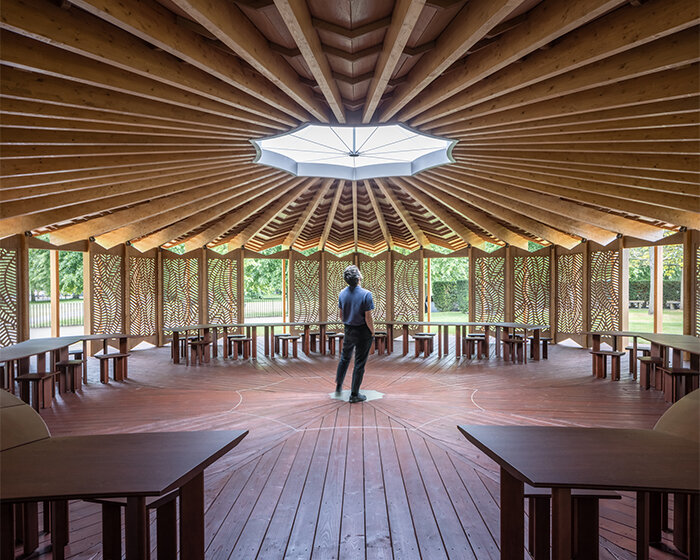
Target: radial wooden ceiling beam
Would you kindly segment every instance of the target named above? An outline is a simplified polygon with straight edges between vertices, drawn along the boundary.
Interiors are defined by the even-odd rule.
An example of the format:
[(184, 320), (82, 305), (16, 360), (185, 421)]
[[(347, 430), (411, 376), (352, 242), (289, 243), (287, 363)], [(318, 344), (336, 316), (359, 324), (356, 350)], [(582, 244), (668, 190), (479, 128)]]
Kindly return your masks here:
[(319, 248), (322, 252), (324, 250), (332, 227), (334, 222), (340, 200), (344, 189), (345, 181), (343, 180), (339, 180), (336, 187), (336, 191), (333, 197), (322, 234), (319, 241)]
[(242, 231), (237, 234), (232, 238), (228, 240), (228, 244), (229, 250), (240, 248), (261, 231), (287, 207), (313, 184), (314, 179), (298, 178), (289, 181), (286, 192), (279, 196), (276, 202), (270, 205), (261, 216), (256, 219)]
[(318, 190), (310, 202), (306, 206), (297, 220), (290, 230), (282, 243), (282, 249), (290, 249), (306, 226), (331, 187), (335, 180), (331, 178), (323, 181)]
[[(700, 17), (698, 3), (685, 0), (653, 0), (638, 7), (624, 6), (586, 25), (563, 37), (550, 49), (536, 51), (522, 61), (510, 65), (486, 79), (435, 105), (430, 107), (412, 120), (412, 124), (420, 125), (455, 112), (588, 65), (697, 25)], [(603, 76), (603, 70), (597, 66), (589, 71), (590, 75)], [(640, 58), (646, 56), (639, 51)]]
[(503, 34), (484, 48), (469, 55), (466, 65), (437, 79), (418, 97), (398, 115), (400, 119), (406, 120), (450, 97), (545, 45), (622, 4), (626, 0), (580, 0), (573, 4), (568, 0), (544, 0), (531, 10), (524, 23)]
[(635, 78), (653, 79), (652, 74), (670, 69), (683, 67), (698, 61), (700, 57), (697, 46), (698, 28), (691, 28), (596, 62), (595, 65), (578, 68), (483, 102), (431, 121), (430, 127), (447, 125), (477, 117), (574, 94), (583, 93), (600, 87), (611, 86)]
[[(301, 82), (298, 75), (283, 57), (269, 48), (268, 41), (235, 4), (225, 0), (174, 0), (175, 4), (185, 11), (239, 56), (245, 60), (273, 84), (278, 87), (319, 121), (328, 122), (327, 109), (314, 100), (310, 88)], [(139, 5), (143, 1), (138, 0)]]
[(86, 221), (74, 224), (51, 233), (51, 242), (60, 245), (91, 237), (100, 238), (103, 246), (112, 246), (141, 236), (167, 225), (172, 218), (192, 209), (200, 203), (204, 207), (211, 198), (221, 196), (225, 199), (229, 193), (265, 176), (259, 172), (254, 174), (248, 173), (243, 175), (236, 173), (228, 177), (204, 180), (196, 189), (183, 191)]
[(387, 246), (387, 250), (392, 251), (394, 246), (391, 234), (387, 226), (386, 221), (373, 191), (370, 181), (366, 180), (363, 183), (369, 198), (384, 239)]
[(385, 35), (383, 43), (383, 49), (377, 62), (372, 80), (369, 87), (363, 111), (362, 122), (366, 124), (370, 122), (395, 69), (403, 53), (407, 42), (414, 28), (423, 9), (425, 0), (398, 0), (395, 4), (390, 26)]
[(358, 209), (357, 182), (353, 180), (351, 184), (352, 202), (352, 207), (353, 239), (354, 249), (356, 253), (358, 250), (358, 232), (359, 228), (358, 223)]
[(384, 179), (377, 179), (374, 181), (384, 196), (394, 209), (397, 214), (407, 228), (409, 232), (421, 247), (427, 247), (431, 244), (422, 229), (418, 226), (408, 210), (403, 205), (393, 192)]
[(391, 181), (407, 193), (443, 223), (467, 244), (480, 248), (484, 247), (484, 242), (482, 238), (476, 234), (445, 209), (441, 201), (437, 198), (430, 196), (417, 187), (415, 179), (406, 177), (394, 177)]
[(521, 188), (516, 182), (506, 181), (496, 181), (479, 178), (465, 172), (456, 170), (435, 170), (435, 174), (441, 177), (449, 177), (459, 182), (463, 189), (473, 192), (477, 189), (487, 198), (496, 195), (510, 199), (516, 204), (526, 203), (537, 208), (544, 208), (562, 217), (582, 221), (600, 228), (630, 236), (651, 241), (657, 241), (663, 237), (664, 229), (643, 223), (567, 201), (551, 195), (547, 195)]
[[(91, 86), (95, 86), (185, 108), (187, 110), (195, 109), (223, 117), (232, 118), (279, 130), (292, 125), (296, 122), (270, 106), (268, 115), (262, 115), (249, 112), (248, 94), (236, 93), (215, 78), (209, 76), (220, 90), (221, 98), (216, 100), (130, 72), (95, 61), (91, 62), (83, 56), (35, 41), (10, 32), (0, 34), (0, 51), (2, 51), (2, 64), (53, 76)], [(171, 81), (178, 76), (174, 70), (168, 77)], [(60, 60), (60, 67), (55, 65), (55, 60)], [(261, 104), (256, 100), (256, 112)], [(184, 68), (186, 64), (178, 63)]]
[(434, 49), (423, 56), (412, 70), (407, 80), (397, 88), (397, 94), (381, 113), (380, 119), (383, 123), (391, 118), (425, 88), (462, 56), (520, 4), (523, 0), (470, 0), (438, 38)]
[(275, 4), (288, 29), (300, 50), (311, 72), (322, 91), (335, 117), (339, 123), (345, 123), (345, 113), (340, 92), (336, 83), (332, 76), (332, 71), (322, 47), (320, 40), (312, 22), (312, 18), (305, 0), (275, 0)]

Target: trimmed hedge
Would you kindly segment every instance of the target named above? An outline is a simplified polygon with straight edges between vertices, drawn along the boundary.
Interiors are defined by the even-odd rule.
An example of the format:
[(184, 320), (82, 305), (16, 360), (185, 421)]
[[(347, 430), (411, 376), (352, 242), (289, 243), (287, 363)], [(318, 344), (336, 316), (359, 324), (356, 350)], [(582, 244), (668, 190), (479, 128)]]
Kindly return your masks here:
[(468, 312), (468, 280), (459, 280), (457, 281), (440, 281), (432, 282), (432, 291), (433, 301), (438, 311), (445, 312), (457, 311)]
[[(640, 300), (649, 301), (650, 297), (650, 281), (629, 281), (629, 300)], [(663, 280), (663, 295), (664, 301), (680, 301), (681, 297), (681, 282), (677, 280)]]

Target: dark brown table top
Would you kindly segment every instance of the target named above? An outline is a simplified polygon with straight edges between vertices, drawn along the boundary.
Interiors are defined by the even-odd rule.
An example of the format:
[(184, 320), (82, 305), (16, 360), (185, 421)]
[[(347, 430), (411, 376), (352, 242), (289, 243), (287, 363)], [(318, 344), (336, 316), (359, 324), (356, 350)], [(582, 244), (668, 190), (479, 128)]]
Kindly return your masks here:
[(673, 348), (695, 354), (700, 354), (700, 339), (691, 335), (641, 332), (635, 331), (590, 331), (583, 334), (602, 336), (620, 336), (637, 338), (641, 338), (660, 345)]
[(76, 499), (94, 497), (159, 496), (180, 487), (234, 447), (248, 434), (247, 430), (230, 431), (138, 433), (59, 437), (49, 438), (5, 451), (0, 454), (0, 501), (14, 501), (56, 499)]
[(565, 487), (591, 489), (700, 492), (700, 444), (653, 430), (526, 426), (484, 426), (462, 425), (457, 427), (467, 439), (515, 477), (536, 487)]
[(61, 337), (50, 337), (26, 340), (8, 347), (0, 349), (0, 362), (20, 359), (60, 349), (85, 340), (101, 340), (117, 338), (131, 338), (135, 336), (121, 333), (111, 334), (78, 335), (74, 335)]

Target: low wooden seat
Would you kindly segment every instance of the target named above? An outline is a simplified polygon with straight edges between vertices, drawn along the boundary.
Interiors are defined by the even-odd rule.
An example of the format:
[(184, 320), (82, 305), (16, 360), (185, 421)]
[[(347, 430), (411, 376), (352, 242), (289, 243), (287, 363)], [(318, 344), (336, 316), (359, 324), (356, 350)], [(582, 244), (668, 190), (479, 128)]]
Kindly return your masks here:
[(656, 369), (657, 375), (663, 375), (663, 383), (664, 398), (666, 402), (674, 403), (687, 394), (698, 388), (698, 380), (700, 376), (700, 371), (689, 368), (678, 368), (662, 366), (657, 365)]
[(20, 375), (15, 378), (19, 385), (19, 395), (22, 400), (33, 407), (37, 412), (38, 410), (51, 407), (54, 393), (55, 378), (58, 372), (39, 372)]
[(620, 358), (625, 355), (625, 352), (621, 352), (609, 350), (592, 350), (590, 351), (593, 361), (593, 375), (598, 378), (605, 378), (607, 375), (607, 357), (610, 356), (611, 366), (611, 379), (615, 381), (620, 379)]
[(374, 353), (375, 348), (378, 354), (382, 356), (387, 349), (387, 333), (384, 331), (375, 331), (371, 353)]
[(247, 337), (244, 335), (235, 335), (233, 336), (229, 335), (228, 342), (229, 354), (236, 360), (241, 354), (244, 359), (248, 359), (252, 351), (252, 337)]
[(336, 341), (338, 348), (338, 353), (342, 352), (343, 343), (344, 339), (344, 333), (335, 332), (328, 334), (327, 333), (329, 354), (334, 356), (336, 352)]
[[(617, 492), (598, 490), (588, 490), (572, 489), (572, 534), (574, 538), (572, 554), (574, 558), (584, 558), (588, 560), (596, 560), (599, 556), (599, 499), (622, 499)], [(528, 548), (533, 560), (550, 559), (550, 510), (551, 488), (535, 488), (525, 483), (524, 490), (524, 496), (528, 501), (528, 507), (529, 515)]]
[[(630, 375), (636, 376), (634, 365), (637, 357), (634, 353), (634, 345), (630, 344), (625, 347), (625, 349), (629, 354), (629, 371)], [(637, 344), (637, 352), (641, 352), (643, 356), (651, 356), (651, 346), (647, 344)]]
[(433, 338), (437, 333), (428, 333), (418, 332), (412, 335), (414, 340), (415, 357), (419, 357), (422, 352), (425, 358), (432, 353), (433, 349)]
[(124, 381), (127, 377), (126, 359), (131, 355), (128, 353), (109, 353), (105, 354), (96, 354), (94, 357), (100, 361), (100, 379), (101, 383), (109, 383), (109, 360), (113, 360), (113, 379), (116, 381)]
[(210, 348), (211, 342), (199, 337), (196, 337), (189, 342), (190, 352), (190, 362), (194, 365), (206, 363), (209, 363), (210, 359)]
[(59, 384), (59, 393), (70, 391), (74, 392), (82, 387), (82, 373), (83, 363), (82, 359), (71, 359), (56, 362)]
[(661, 357), (642, 356), (637, 358), (639, 362), (640, 369), (639, 376), (640, 385), (642, 389), (648, 390), (654, 380), (655, 376), (656, 367), (661, 365), (663, 363)]
[(517, 336), (511, 336), (503, 340), (502, 339), (503, 349), (503, 356), (506, 361), (519, 362), (526, 362), (526, 354), (525, 349), (527, 340), (525, 338)]
[(477, 359), (484, 357), (488, 359), (488, 348), (485, 334), (473, 333), (469, 333), (463, 337), (463, 355), (472, 358), (476, 352)]
[[(549, 343), (554, 339), (551, 337), (546, 337), (540, 336), (541, 348), (541, 359), (548, 359), (548, 349)], [(533, 346), (534, 336), (529, 336), (528, 339), (530, 342), (530, 358), (534, 360), (534, 350)]]
[(316, 352), (317, 346), (317, 341), (320, 336), (320, 331), (312, 331), (314, 332), (309, 332), (309, 351), (312, 352)]
[(298, 355), (298, 342), (301, 337), (300, 335), (285, 334), (281, 335), (275, 335), (280, 337), (275, 341), (281, 345), (282, 356), (285, 358), (289, 357), (289, 353), (288, 342), (292, 342), (292, 356), (296, 358)]

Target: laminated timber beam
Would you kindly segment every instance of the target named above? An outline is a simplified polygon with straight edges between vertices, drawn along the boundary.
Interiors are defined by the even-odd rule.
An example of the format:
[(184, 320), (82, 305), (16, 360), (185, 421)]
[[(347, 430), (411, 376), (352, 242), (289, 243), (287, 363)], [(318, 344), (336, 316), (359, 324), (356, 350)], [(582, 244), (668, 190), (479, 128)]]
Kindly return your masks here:
[(389, 185), (382, 179), (377, 178), (373, 180), (377, 185), (379, 189), (407, 228), (411, 235), (421, 247), (429, 247), (430, 243), (427, 237), (420, 227), (416, 223), (410, 213), (396, 196)]
[(392, 237), (383, 214), (372, 188), (370, 181), (366, 180), (363, 183), (368, 196), (373, 210), (385, 241), (387, 248), (387, 250), (392, 251), (394, 247)]
[(335, 179), (329, 179), (322, 182), (318, 190), (290, 230), (281, 245), (283, 250), (291, 248), (298, 238), (306, 226), (321, 202), (327, 194)]
[(299, 48), (304, 59), (321, 90), (336, 119), (340, 123), (345, 123), (345, 112), (340, 92), (325, 53), (323, 51), (319, 36), (314, 26), (310, 12), (305, 0), (275, 0), (275, 5), (294, 40)]
[[(476, 107), (460, 112), (460, 117), (467, 113), (472, 114), (468, 119), (439, 127), (423, 126), (434, 134), (459, 136), (460, 132), (472, 132), (479, 129), (526, 122), (546, 120), (565, 116), (643, 105), (653, 102), (676, 100), (688, 97), (697, 98), (699, 82), (698, 73), (698, 63), (681, 68), (658, 72), (652, 75), (635, 78), (610, 86), (600, 86), (592, 89), (509, 109), (483, 115), (477, 113)], [(457, 114), (450, 116), (457, 118)]]
[[(420, 125), (447, 115), (510, 93), (517, 90), (591, 64), (597, 63), (607, 58), (649, 43), (661, 38), (695, 26), (700, 22), (700, 8), (697, 3), (684, 0), (653, 0), (638, 6), (626, 5), (589, 23), (565, 36), (550, 48), (534, 52), (521, 62), (517, 62), (434, 106), (430, 107), (412, 120), (412, 125)], [(591, 79), (604, 74), (598, 65), (588, 68)]]
[(459, 12), (449, 25), (438, 37), (434, 48), (422, 56), (418, 63), (413, 67), (405, 82), (397, 87), (396, 93), (380, 115), (380, 122), (386, 122), (444, 72), (517, 7), (521, 4), (523, 0), (471, 0)]
[[(287, 205), (297, 196), (303, 192), (305, 188), (299, 190), (298, 187), (308, 185), (305, 178), (295, 178), (285, 181), (286, 175), (282, 176), (270, 191), (248, 203), (244, 206), (230, 214), (224, 215), (215, 223), (185, 242), (185, 250), (191, 250), (215, 242), (215, 244), (229, 243), (229, 249), (242, 247), (243, 243), (237, 247), (231, 247), (230, 242), (234, 235), (218, 241), (220, 237), (233, 229), (246, 219), (267, 207), (276, 200), (281, 201), (283, 195)], [(286, 190), (282, 196), (280, 190)]]
[[(140, 236), (145, 233), (139, 234), (143, 227), (150, 228), (146, 233), (168, 224), (167, 220), (173, 216), (172, 212), (184, 208), (190, 209), (206, 197), (219, 196), (224, 192), (224, 197), (228, 196), (231, 190), (240, 190), (245, 185), (266, 175), (257, 170), (256, 172), (243, 174), (235, 173), (223, 179), (206, 180), (194, 190), (189, 190), (163, 197), (129, 208), (60, 229), (50, 234), (51, 242), (57, 245), (65, 244), (90, 237), (101, 238), (100, 244), (108, 248)], [(126, 227), (134, 223), (142, 225), (132, 228)], [(107, 238), (106, 232), (117, 232)], [(144, 220), (148, 224), (141, 224)]]
[(353, 239), (354, 251), (358, 253), (359, 242), (358, 244), (359, 238), (358, 209), (358, 203), (357, 182), (353, 180), (351, 184), (352, 202), (352, 213), (353, 235)]
[[(215, 115), (232, 118), (251, 123), (281, 130), (293, 125), (296, 121), (269, 107), (263, 115), (250, 111), (252, 102), (247, 94), (237, 93), (214, 78), (209, 76), (221, 95), (205, 96), (193, 86), (193, 92), (115, 66), (110, 67), (96, 60), (91, 62), (81, 55), (36, 41), (8, 31), (0, 35), (0, 48), (3, 54), (0, 64), (68, 80), (78, 83), (145, 98), (156, 102), (167, 103), (190, 110), (194, 109)], [(163, 70), (171, 83), (178, 76), (175, 68)], [(186, 72), (193, 72), (183, 63), (175, 62)], [(55, 60), (60, 60), (60, 67), (55, 65)]]
[[(430, 127), (436, 127), (449, 125), (472, 118), (528, 105), (623, 82), (635, 78), (653, 79), (652, 74), (686, 66), (700, 60), (697, 44), (698, 30), (696, 26), (680, 32), (642, 45), (634, 49), (622, 52), (584, 67), (578, 68), (479, 103), (470, 103), (468, 108), (461, 108), (445, 116), (430, 120)], [(422, 118), (411, 124), (424, 124), (428, 122)]]
[[(76, 0), (72, 3), (168, 52), (240, 89), (239, 80), (259, 79), (230, 55), (224, 53), (194, 31), (186, 28), (165, 8), (152, 0), (123, 0), (117, 4), (108, 0)], [(314, 101), (309, 87), (301, 83), (299, 77), (283, 57), (268, 47), (268, 41), (234, 3), (221, 0), (214, 1), (194, 0), (174, 0), (175, 4), (243, 59), (269, 81), (266, 89), (273, 85), (282, 91), (317, 120), (327, 122), (327, 110)], [(262, 97), (267, 103), (280, 109), (285, 110), (271, 99)], [(268, 95), (264, 88), (260, 95)], [(296, 118), (304, 118), (302, 113)], [(159, 25), (152, 25), (155, 20)]]
[(463, 241), (469, 245), (480, 248), (484, 247), (484, 240), (467, 227), (443, 207), (443, 203), (437, 198), (431, 196), (422, 191), (416, 184), (415, 180), (405, 177), (400, 178), (396, 177), (391, 181), (407, 193), (415, 200), (426, 208), (433, 215), (441, 221), (456, 235)]
[[(511, 225), (535, 237), (545, 240), (550, 243), (557, 244), (569, 249), (574, 247), (580, 243), (580, 238), (575, 237), (568, 233), (563, 232), (513, 209), (505, 207), (501, 204), (497, 204), (481, 197), (469, 196), (470, 205)], [(416, 186), (420, 189), (429, 191), (439, 200), (442, 195), (434, 189), (439, 189), (453, 195), (459, 195), (459, 190), (444, 179), (437, 179), (426, 175), (421, 177), (419, 181), (415, 181)], [(442, 189), (442, 185), (453, 188)]]
[[(384, 37), (382, 50), (379, 56), (368, 90), (363, 110), (362, 122), (366, 124), (371, 121), (395, 69), (403, 54), (407, 42), (423, 10), (425, 0), (398, 0), (395, 5), (390, 25)], [(365, 183), (368, 193), (371, 188)]]
[[(287, 114), (298, 120), (305, 120), (308, 114), (278, 90), (270, 87), (268, 82), (258, 74), (246, 69), (234, 56), (226, 56), (223, 52), (213, 53), (205, 42), (199, 45), (209, 53), (211, 61), (219, 56), (216, 77), (186, 62), (182, 62), (170, 54), (150, 48), (146, 43), (128, 32), (120, 29), (84, 11), (75, 9), (65, 10), (47, 0), (35, 0), (28, 4), (21, 0), (9, 0), (3, 4), (0, 28), (42, 41), (99, 62), (213, 99), (261, 116), (271, 116), (286, 124), (293, 124)], [(177, 57), (183, 57), (186, 53), (179, 53)], [(224, 83), (235, 88), (225, 87)]]
[(340, 179), (336, 187), (336, 191), (333, 197), (329, 211), (326, 220), (322, 234), (319, 241), (319, 248), (322, 252), (324, 250), (333, 224), (344, 188), (345, 181)]
[(510, 204), (520, 204), (524, 203), (534, 207), (545, 208), (559, 216), (584, 222), (599, 228), (650, 241), (656, 241), (662, 238), (665, 230), (661, 228), (591, 208), (550, 195), (538, 193), (521, 188), (515, 183), (482, 179), (462, 171), (454, 170), (448, 171), (435, 169), (434, 174), (444, 179), (449, 178), (456, 182), (462, 190), (489, 198), (495, 194), (514, 201)]
[[(401, 120), (407, 120), (475, 83), (500, 70), (573, 30), (599, 17), (624, 3), (624, 0), (579, 0), (573, 4), (568, 0), (544, 0), (529, 12), (522, 24), (504, 33), (484, 48), (469, 55), (467, 64), (461, 68), (448, 73), (435, 80), (428, 88), (398, 115)], [(382, 117), (391, 117), (395, 112), (386, 111)]]
[(224, 132), (244, 132), (253, 137), (257, 135), (267, 135), (274, 131), (284, 130), (285, 125), (268, 120), (266, 126), (261, 126), (235, 118), (235, 115), (216, 115), (191, 108), (180, 107), (154, 100), (80, 83), (54, 76), (45, 75), (5, 66), (0, 73), (0, 97), (3, 107), (12, 107), (10, 100), (24, 101), (37, 104), (39, 113), (63, 117), (86, 115), (89, 119), (96, 111), (112, 121), (149, 122), (186, 126), (207, 127)]

